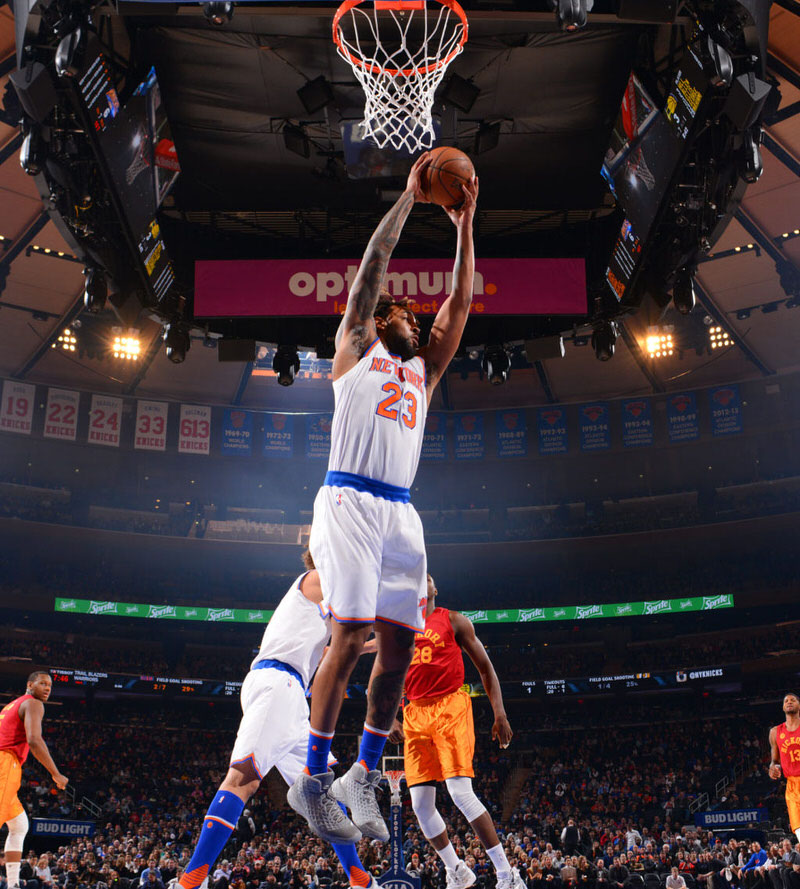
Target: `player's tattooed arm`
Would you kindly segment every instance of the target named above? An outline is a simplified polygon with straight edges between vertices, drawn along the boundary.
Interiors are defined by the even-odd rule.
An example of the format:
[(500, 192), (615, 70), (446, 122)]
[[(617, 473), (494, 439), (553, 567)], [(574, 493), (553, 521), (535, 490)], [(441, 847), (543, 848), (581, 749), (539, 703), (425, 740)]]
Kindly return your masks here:
[(380, 295), (382, 283), (392, 254), (415, 202), (426, 202), (421, 187), (422, 172), (430, 164), (430, 155), (426, 152), (414, 163), (408, 177), (406, 188), (398, 200), (383, 218), (370, 239), (349, 294), (344, 316), (337, 331), (335, 342), (338, 360), (341, 351), (348, 354), (344, 362), (335, 360), (334, 378), (351, 367), (353, 357), (359, 358), (377, 335), (373, 314)]

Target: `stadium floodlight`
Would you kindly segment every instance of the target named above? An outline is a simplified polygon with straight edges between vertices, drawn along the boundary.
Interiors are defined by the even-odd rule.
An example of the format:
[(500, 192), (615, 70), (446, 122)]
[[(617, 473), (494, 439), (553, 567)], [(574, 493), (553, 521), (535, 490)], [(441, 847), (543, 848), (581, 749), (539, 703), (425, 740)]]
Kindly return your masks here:
[(212, 0), (212, 2), (207, 2), (203, 4), (203, 12), (205, 16), (210, 22), (216, 26), (222, 26), (233, 18), (234, 2), (222, 2), (222, 0)]
[(730, 336), (729, 332), (719, 325), (713, 325), (709, 327), (709, 342), (711, 350), (728, 347), (734, 345), (734, 341)]
[(112, 353), (114, 358), (125, 360), (138, 361), (141, 351), (141, 343), (138, 336), (139, 330), (132, 329), (125, 335), (116, 334), (112, 346)]
[(485, 373), (490, 384), (495, 386), (503, 384), (507, 380), (510, 373), (511, 365), (510, 358), (504, 346), (500, 345), (492, 345), (485, 348), (482, 366)]
[(608, 361), (613, 357), (615, 350), (615, 345), (618, 334), (618, 329), (616, 323), (612, 320), (608, 319), (600, 322), (594, 329), (591, 338), (591, 343), (596, 355), (597, 359), (601, 361)]
[(294, 381), (296, 375), (299, 371), (300, 367), (300, 359), (295, 345), (283, 345), (279, 346), (273, 360), (273, 370), (276, 374), (278, 378), (278, 383), (283, 386), (290, 386)]
[(55, 349), (59, 348), (64, 351), (69, 352), (75, 352), (77, 347), (77, 339), (72, 329), (67, 327), (58, 335), (57, 340), (51, 344), (51, 348)]
[(647, 356), (651, 359), (669, 357), (674, 354), (674, 339), (673, 334), (670, 330), (654, 327), (649, 329), (645, 342), (645, 349)]

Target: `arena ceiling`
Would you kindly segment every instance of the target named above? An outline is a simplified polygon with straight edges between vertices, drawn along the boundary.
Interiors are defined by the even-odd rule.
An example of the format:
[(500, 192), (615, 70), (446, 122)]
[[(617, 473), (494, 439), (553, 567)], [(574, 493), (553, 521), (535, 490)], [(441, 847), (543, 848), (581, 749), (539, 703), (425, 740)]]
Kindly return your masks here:
[[(303, 232), (327, 232), (328, 250), (348, 259), (359, 254), (381, 209), (374, 184), (347, 180), (337, 156), (339, 120), (358, 116), (361, 92), (330, 44), (328, 12), (283, 6), (277, 12), (246, 15), (239, 8), (229, 26), (213, 29), (198, 13), (152, 22), (136, 51), (159, 60), (159, 74), (183, 172), (166, 214), (205, 238), (222, 241), (236, 234), (296, 243)], [(659, 363), (643, 360), (641, 348), (649, 319), (644, 311), (626, 320), (614, 359), (599, 363), (590, 348), (567, 342), (566, 356), (514, 371), (505, 386), (491, 387), (473, 375), (449, 374), (439, 407), (472, 408), (544, 404), (696, 387), (798, 370), (799, 311), (787, 307), (775, 261), (800, 266), (800, 136), (800, 18), (793, 2), (771, 7), (768, 71), (779, 80), (782, 102), (766, 127), (763, 176), (747, 192), (740, 211), (697, 274), (702, 305), (687, 319), (669, 309), (663, 321), (696, 337), (705, 315), (724, 321), (735, 341), (734, 347), (710, 353), (689, 348)], [(481, 121), (502, 122), (499, 146), (476, 158), (482, 188), (478, 243), (495, 245), (508, 233), (548, 243), (569, 232), (569, 224), (609, 212), (609, 200), (597, 171), (636, 46), (635, 32), (600, 20), (576, 35), (560, 34), (546, 17), (474, 12), (469, 46), (451, 69), (481, 88), (470, 114), (447, 112), (441, 125), (462, 144), (470, 144)], [(184, 364), (172, 365), (165, 357), (158, 323), (143, 317), (138, 320), (145, 356), (135, 365), (68, 354), (50, 347), (65, 321), (74, 318), (83, 290), (82, 264), (69, 261), (70, 250), (43, 214), (39, 194), (18, 163), (19, 133), (0, 122), (0, 262), (13, 256), (0, 298), (0, 376), (89, 390), (283, 410), (324, 409), (332, 402), (327, 380), (299, 379), (292, 388), (280, 388), (271, 373), (239, 363), (219, 363), (216, 352), (195, 340)], [(334, 84), (336, 106), (309, 116), (296, 94), (299, 87), (320, 74)], [(0, 95), (15, 65), (14, 22), (10, 8), (0, 8)], [(281, 130), (286, 119), (305, 124), (313, 146), (309, 159), (287, 151)], [(424, 215), (409, 238), (448, 238), (450, 224)], [(536, 35), (521, 47), (514, 38), (522, 28)]]

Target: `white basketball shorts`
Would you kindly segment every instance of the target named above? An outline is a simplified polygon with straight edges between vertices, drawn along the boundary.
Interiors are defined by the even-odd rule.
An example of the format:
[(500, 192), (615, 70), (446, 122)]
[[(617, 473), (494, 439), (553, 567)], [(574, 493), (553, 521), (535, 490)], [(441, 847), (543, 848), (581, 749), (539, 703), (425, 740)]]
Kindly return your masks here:
[(322, 608), (340, 622), (371, 622), (376, 620), (402, 626), (421, 632), (424, 628), (424, 615), (427, 599), (427, 566), (422, 523), (412, 503), (394, 501), (346, 486), (323, 485), (316, 496), (309, 547), (320, 576), (323, 595)]
[(302, 683), (294, 676), (277, 668), (250, 670), (245, 679), (241, 691), (242, 717), (230, 759), (231, 765), (251, 760), (259, 777), (264, 777), (274, 765), (290, 786), (305, 768), (309, 730), (309, 710)]

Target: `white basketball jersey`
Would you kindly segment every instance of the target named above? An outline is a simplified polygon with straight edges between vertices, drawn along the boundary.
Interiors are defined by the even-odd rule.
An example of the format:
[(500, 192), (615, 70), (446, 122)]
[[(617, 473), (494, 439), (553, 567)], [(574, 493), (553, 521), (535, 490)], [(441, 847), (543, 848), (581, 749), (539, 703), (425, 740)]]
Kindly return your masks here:
[(263, 659), (274, 659), (287, 664), (299, 672), (306, 688), (319, 664), (325, 647), (330, 639), (330, 617), (324, 617), (321, 608), (305, 597), (300, 589), (300, 584), (305, 574), (298, 577), (278, 605), (264, 632), (259, 652), (252, 665)]
[(410, 488), (416, 475), (423, 439), (427, 410), (425, 365), (421, 357), (417, 356), (406, 362), (389, 352), (378, 338), (355, 366), (333, 383), (335, 408), (332, 424), (329, 470), (350, 473), (402, 488)]

